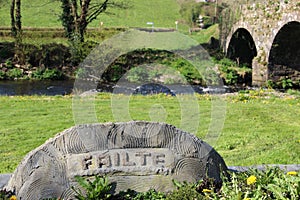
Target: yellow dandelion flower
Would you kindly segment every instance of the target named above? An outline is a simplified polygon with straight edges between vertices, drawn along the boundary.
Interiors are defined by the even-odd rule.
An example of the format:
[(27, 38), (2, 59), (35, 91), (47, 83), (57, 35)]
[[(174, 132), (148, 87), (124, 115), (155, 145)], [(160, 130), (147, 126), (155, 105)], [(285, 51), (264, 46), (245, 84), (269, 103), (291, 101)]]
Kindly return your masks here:
[(255, 183), (256, 183), (257, 178), (253, 175), (251, 175), (251, 176), (247, 178), (247, 185), (251, 185)]
[(242, 200), (252, 200), (249, 198), (245, 198)]
[(211, 193), (213, 191), (208, 189), (203, 189), (202, 192), (207, 193)]
[(17, 197), (14, 195), (10, 197), (10, 200), (17, 200)]
[(299, 174), (295, 171), (290, 171), (286, 173), (288, 174), (287, 175), (297, 176), (295, 175)]

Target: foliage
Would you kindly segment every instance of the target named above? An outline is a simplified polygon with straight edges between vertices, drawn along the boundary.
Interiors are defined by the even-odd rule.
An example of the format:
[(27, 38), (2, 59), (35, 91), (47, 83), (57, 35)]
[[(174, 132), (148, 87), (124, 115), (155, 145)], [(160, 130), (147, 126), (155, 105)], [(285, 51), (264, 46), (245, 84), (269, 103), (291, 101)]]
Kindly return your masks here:
[(230, 85), (234, 85), (238, 83), (245, 83), (252, 84), (248, 82), (250, 81), (248, 80), (247, 82), (247, 77), (252, 75), (250, 75), (252, 71), (248, 66), (244, 65), (239, 65), (235, 62), (227, 58), (224, 58), (218, 61), (214, 61), (217, 63), (219, 71), (220, 71), (221, 75), (221, 76), (224, 80), (226, 84)]
[(1, 70), (0, 71), (0, 80), (5, 80), (7, 77), (5, 72)]
[(63, 75), (62, 72), (56, 69), (49, 69), (47, 68), (43, 73), (42, 79), (55, 80), (61, 80), (63, 79)]
[[(233, 199), (240, 200), (251, 199), (255, 200), (266, 199), (296, 200), (300, 198), (300, 174), (296, 171), (289, 171), (287, 172), (277, 167), (267, 167), (264, 169), (259, 170), (255, 168), (251, 168), (247, 171), (243, 172), (230, 172), (230, 177), (222, 177), (223, 180), (221, 185), (215, 185), (213, 179), (207, 179), (201, 180), (196, 183), (179, 182), (173, 179), (173, 181), (175, 188), (172, 192), (167, 193), (159, 192), (153, 189), (149, 189), (148, 191), (139, 193), (129, 189), (126, 191), (122, 191), (117, 194), (111, 194), (112, 185), (109, 182), (107, 177), (94, 175), (94, 182), (79, 176), (76, 177), (77, 182), (86, 190), (83, 193), (79, 188), (71, 187), (76, 193), (76, 199), (83, 200), (113, 199), (116, 200), (193, 200), (210, 199), (214, 200)], [(14, 200), (17, 198), (12, 191), (0, 190), (0, 200)]]
[(107, 178), (95, 176), (95, 180), (93, 183), (97, 182), (101, 184), (93, 184), (88, 179), (87, 181), (83, 178), (77, 179), (80, 184), (89, 191), (91, 191), (93, 195), (87, 196), (82, 195), (82, 193), (75, 190), (77, 194), (76, 199), (94, 199), (98, 198), (107, 199), (116, 199), (149, 200), (191, 200), (212, 199), (216, 200), (227, 199), (238, 199), (236, 200), (251, 199), (255, 200), (264, 199), (290, 199), (295, 200), (300, 198), (300, 176), (298, 172), (294, 171), (285, 172), (277, 167), (267, 167), (263, 170), (253, 169), (240, 173), (231, 172), (229, 177), (223, 177), (222, 184), (216, 185), (213, 179), (205, 179), (195, 183), (179, 182), (173, 179), (174, 186), (176, 187), (173, 191), (166, 194), (153, 189), (143, 192), (138, 193), (131, 190), (123, 191), (116, 195), (110, 195), (110, 189)]
[(203, 22), (206, 27), (210, 26), (211, 25), (216, 22), (216, 17), (217, 19), (222, 9), (222, 7), (217, 4), (213, 3), (205, 2), (197, 2), (189, 0), (190, 1), (182, 1), (181, 4), (180, 13), (184, 18), (186, 22), (188, 25), (193, 27), (198, 26), (199, 15), (203, 15)]
[(102, 200), (109, 199), (111, 195), (112, 194), (110, 194), (112, 186), (108, 181), (108, 178), (104, 176), (104, 177), (99, 176), (95, 175), (93, 181), (87, 180), (84, 178), (80, 176), (76, 176), (75, 178), (76, 180), (80, 185), (82, 187), (85, 189), (85, 192), (82, 192), (78, 187), (77, 189), (73, 187), (71, 188), (75, 191), (76, 195), (76, 199), (81, 200), (93, 200), (104, 199)]
[(285, 90), (294, 89), (300, 86), (297, 82), (292, 81), (289, 77), (281, 77), (278, 81), (270, 80), (267, 81), (266, 85), (268, 88), (277, 89), (281, 89)]
[(214, 193), (210, 194), (211, 199), (223, 199), (224, 197), (227, 199), (277, 199), (299, 199), (300, 191), (300, 175), (296, 172), (285, 172), (276, 167), (269, 167), (263, 171), (255, 169), (251, 169), (243, 173), (232, 173), (231, 180), (224, 181), (222, 188), (218, 194)]
[(202, 199), (206, 199), (198, 192), (197, 191), (197, 185), (193, 183), (181, 182), (183, 183), (178, 182), (175, 180), (173, 180), (174, 185), (176, 186), (176, 190), (175, 190), (167, 196), (167, 200), (192, 200), (197, 199), (201, 200)]
[(119, 80), (127, 71), (128, 73), (126, 77), (129, 81), (133, 82), (154, 81), (161, 81), (165, 83), (185, 83), (187, 82), (192, 84), (197, 83), (202, 83), (203, 81), (202, 77), (198, 70), (189, 62), (171, 52), (153, 49), (139, 49), (126, 54), (121, 56), (113, 62), (110, 66), (103, 74), (102, 78), (106, 81), (111, 82), (115, 82)]
[(166, 199), (166, 195), (164, 193), (156, 191), (157, 190), (151, 189), (145, 192), (138, 193), (133, 199), (134, 200), (164, 200)]
[[(211, 26), (198, 32), (194, 32), (190, 33), (190, 37), (192, 38), (204, 46), (204, 45), (209, 43), (212, 39), (211, 39), (212, 37), (218, 39), (219, 37), (219, 25), (217, 24), (215, 24)], [(213, 55), (212, 53), (211, 55), (215, 57), (214, 53)], [(207, 49), (205, 50), (209, 50), (211, 49)], [(221, 56), (224, 57), (224, 56), (225, 55)]]
[(17, 79), (22, 77), (23, 75), (23, 74), (22, 70), (17, 68), (13, 68), (13, 69), (8, 70), (6, 74), (8, 75), (6, 76), (10, 78), (8, 79)]
[(299, 90), (289, 89), (286, 91), (289, 95), (292, 95), (300, 97), (300, 91)]
[(64, 79), (64, 77), (62, 73), (62, 72), (57, 69), (51, 69), (45, 68), (47, 69), (42, 70), (44, 69), (38, 69), (32, 73), (31, 78), (34, 79), (41, 80), (45, 79), (50, 80), (60, 80)]
[[(130, 70), (128, 76), (127, 74), (127, 79), (131, 82), (135, 82), (137, 83), (146, 81), (151, 78), (148, 77), (148, 70), (144, 68), (138, 67), (136, 67)], [(113, 67), (118, 70), (114, 70), (114, 72), (118, 71), (117, 72), (121, 71), (119, 67), (115, 66), (113, 66)], [(119, 73), (117, 73), (120, 75), (123, 75)], [(121, 76), (118, 77), (121, 78)], [(112, 79), (115, 80), (117, 79)]]
[(293, 87), (293, 81), (289, 78), (282, 78), (280, 81), (281, 87), (284, 89), (289, 89)]
[(0, 191), (0, 200), (16, 200), (16, 196), (15, 196), (14, 192), (10, 191), (8, 191), (5, 189), (1, 190)]

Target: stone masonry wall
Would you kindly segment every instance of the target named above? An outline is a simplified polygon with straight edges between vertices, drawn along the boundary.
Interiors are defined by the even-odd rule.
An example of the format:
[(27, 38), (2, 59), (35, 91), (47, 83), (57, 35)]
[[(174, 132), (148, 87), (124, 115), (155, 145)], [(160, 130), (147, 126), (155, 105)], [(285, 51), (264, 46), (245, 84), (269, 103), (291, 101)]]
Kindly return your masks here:
[(257, 56), (253, 60), (252, 66), (253, 68), (252, 77), (253, 81), (253, 85), (257, 85), (260, 86), (265, 84), (269, 77), (268, 66), (269, 57), (271, 48), (274, 40), (280, 29), (285, 25), (290, 22), (295, 21), (300, 22), (300, 4), (299, 0), (267, 0), (263, 2), (245, 5), (241, 5), (236, 12), (237, 18), (238, 18), (237, 22), (233, 24), (232, 28), (225, 40), (220, 42), (226, 46), (222, 48), (226, 51), (227, 50), (232, 36), (239, 28), (243, 28), (247, 30), (252, 36), (256, 46), (257, 52)]

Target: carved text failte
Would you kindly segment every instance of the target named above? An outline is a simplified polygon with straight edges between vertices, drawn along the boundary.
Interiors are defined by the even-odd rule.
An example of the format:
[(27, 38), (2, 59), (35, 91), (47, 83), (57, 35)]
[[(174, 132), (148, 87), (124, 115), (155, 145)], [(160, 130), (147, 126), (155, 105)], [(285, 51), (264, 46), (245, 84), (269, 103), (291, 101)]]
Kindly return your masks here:
[(78, 171), (101, 170), (105, 170), (109, 171), (113, 169), (119, 171), (128, 171), (140, 169), (151, 170), (159, 168), (168, 168), (174, 165), (174, 156), (172, 152), (168, 149), (160, 148), (150, 148), (144, 149), (140, 148), (138, 149), (115, 149), (103, 151), (98, 151), (81, 154), (72, 154), (68, 155), (67, 164), (69, 169), (72, 169), (72, 171)]

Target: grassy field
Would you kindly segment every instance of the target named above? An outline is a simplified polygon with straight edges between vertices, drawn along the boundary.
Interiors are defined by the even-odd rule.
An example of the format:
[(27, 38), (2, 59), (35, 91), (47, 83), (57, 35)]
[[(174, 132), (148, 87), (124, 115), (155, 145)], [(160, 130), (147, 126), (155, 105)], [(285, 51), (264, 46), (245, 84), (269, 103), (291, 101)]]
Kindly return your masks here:
[[(162, 27), (175, 28), (175, 21), (181, 19), (179, 12), (180, 7), (176, 0), (163, 0), (165, 1), (157, 0), (146, 1), (136, 0), (125, 0), (130, 6), (130, 8), (125, 10), (109, 9), (107, 11), (114, 14), (102, 14), (88, 27), (99, 27), (100, 22), (103, 22), (104, 27), (147, 27), (146, 22), (154, 22), (156, 27)], [(61, 23), (59, 20), (59, 16), (61, 12), (60, 3), (59, 1), (43, 0), (22, 0), (22, 17), (23, 27), (61, 27)], [(0, 7), (0, 27), (10, 27), (9, 3), (6, 3)]]
[[(280, 163), (285, 164), (300, 163), (300, 159), (299, 155), (300, 151), (300, 126), (299, 122), (300, 114), (300, 99), (289, 97), (281, 98), (273, 97), (269, 98), (261, 97), (261, 93), (255, 93), (248, 96), (242, 95), (226, 98), (227, 105), (226, 114), (226, 118), (222, 132), (219, 139), (214, 147), (223, 157), (227, 165), (247, 165)], [(42, 144), (48, 139), (57, 133), (74, 125), (72, 106), (72, 96), (23, 96), (15, 97), (1, 96), (0, 101), (0, 173), (4, 173), (13, 172), (17, 165), (27, 153)], [(180, 127), (181, 114), (180, 113), (180, 106), (177, 97), (166, 97), (162, 95), (155, 96), (134, 96), (130, 97), (129, 111), (133, 120), (151, 120), (149, 113), (153, 107), (158, 105), (163, 107), (167, 117), (155, 118), (156, 121), (165, 121), (170, 124)], [(201, 138), (205, 138), (211, 119), (211, 97), (207, 95), (197, 95), (198, 102), (200, 109), (200, 121), (199, 128), (196, 135)], [(98, 121), (103, 122), (116, 121), (112, 113), (111, 98), (110, 94), (99, 94), (95, 100), (95, 105)]]

